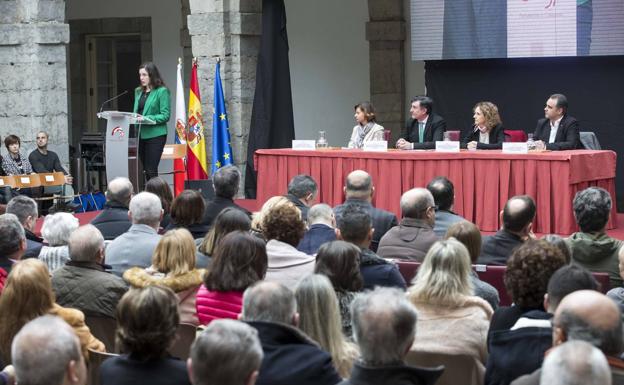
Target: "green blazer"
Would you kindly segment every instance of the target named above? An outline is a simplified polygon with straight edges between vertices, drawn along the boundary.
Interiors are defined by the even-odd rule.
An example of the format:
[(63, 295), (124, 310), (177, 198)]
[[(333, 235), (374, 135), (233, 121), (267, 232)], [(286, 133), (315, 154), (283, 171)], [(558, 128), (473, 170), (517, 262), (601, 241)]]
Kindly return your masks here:
[[(167, 135), (167, 123), (170, 118), (170, 107), (171, 99), (170, 92), (166, 87), (162, 86), (157, 88), (152, 89), (145, 103), (142, 115), (155, 121), (157, 123), (153, 125), (141, 125), (140, 138), (143, 139), (148, 139), (163, 135)], [(141, 87), (135, 88), (134, 113), (138, 113), (138, 106), (142, 91)]]

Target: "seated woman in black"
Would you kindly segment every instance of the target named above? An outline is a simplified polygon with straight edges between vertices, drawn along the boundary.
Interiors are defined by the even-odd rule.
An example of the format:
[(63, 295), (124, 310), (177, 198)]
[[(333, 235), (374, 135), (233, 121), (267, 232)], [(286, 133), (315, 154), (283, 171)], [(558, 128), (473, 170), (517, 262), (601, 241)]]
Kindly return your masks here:
[[(8, 151), (8, 155), (2, 157), (1, 162), (3, 174), (8, 176), (17, 175), (24, 175), (33, 173), (33, 170), (27, 156), (23, 156), (20, 151), (21, 143), (20, 138), (15, 135), (9, 135), (3, 140)], [(12, 189), (11, 192), (12, 196), (21, 194), (23, 195), (32, 196), (32, 192), (30, 188), (24, 188), (22, 189)]]
[(504, 131), (497, 106), (490, 102), (478, 102), (474, 108), (474, 124), (472, 128), (462, 141), (462, 147), (470, 150), (479, 149), (501, 149), (505, 138)]

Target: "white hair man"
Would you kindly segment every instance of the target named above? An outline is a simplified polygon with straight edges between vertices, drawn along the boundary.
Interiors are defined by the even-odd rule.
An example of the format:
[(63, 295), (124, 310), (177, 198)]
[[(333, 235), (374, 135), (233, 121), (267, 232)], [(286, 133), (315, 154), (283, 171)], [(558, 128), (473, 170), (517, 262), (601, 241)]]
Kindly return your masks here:
[(23, 195), (19, 195), (12, 198), (7, 205), (6, 209), (6, 213), (13, 214), (16, 216), (23, 227), (27, 241), (27, 248), (22, 258), (37, 258), (43, 245), (43, 239), (34, 234), (35, 227), (38, 216), (38, 210), (36, 202), (33, 199)]
[(86, 366), (81, 351), (79, 340), (74, 331), (67, 323), (60, 318), (50, 315), (46, 315), (35, 319), (27, 323), (13, 339), (11, 353), (16, 376), (16, 383), (23, 385), (86, 385)]
[(335, 227), (336, 226), (335, 217), (331, 207), (329, 205), (320, 203), (311, 207), (308, 212), (308, 221), (309, 227), (304, 236), (297, 247), (298, 250), (310, 255), (315, 255), (322, 244), (336, 240)]
[(194, 385), (228, 384), (247, 385), (254, 385), (258, 376), (263, 356), (263, 352), (256, 329), (243, 322), (227, 319), (213, 320), (192, 344), (191, 355), (187, 362), (189, 377)]
[(540, 384), (557, 385), (612, 385), (612, 380), (609, 365), (605, 356), (601, 351), (587, 342), (583, 341), (568, 341), (557, 347), (551, 351), (544, 361), (541, 374)]
[(130, 202), (128, 216), (133, 224), (128, 231), (118, 237), (112, 242), (108, 246), (106, 250), (107, 260), (107, 264), (112, 267), (112, 272), (121, 277), (127, 269), (137, 266), (145, 268), (151, 266), (152, 255), (161, 237), (158, 233), (159, 226), (163, 213), (161, 202), (157, 195), (147, 192), (142, 192), (132, 197)]
[(124, 233), (130, 228), (132, 224), (128, 217), (128, 208), (133, 192), (133, 186), (130, 180), (124, 177), (117, 177), (110, 181), (107, 187), (106, 194), (106, 202), (103, 209), (98, 216), (90, 222), (98, 228), (106, 240), (112, 240)]

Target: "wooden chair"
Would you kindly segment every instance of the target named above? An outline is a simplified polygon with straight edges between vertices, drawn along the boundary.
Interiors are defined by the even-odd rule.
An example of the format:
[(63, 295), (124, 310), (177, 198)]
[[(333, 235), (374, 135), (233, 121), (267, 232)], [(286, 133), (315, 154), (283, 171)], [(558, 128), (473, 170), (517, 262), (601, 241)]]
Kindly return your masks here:
[(92, 335), (103, 342), (108, 352), (117, 352), (115, 341), (115, 336), (117, 324), (115, 319), (113, 318), (101, 316), (85, 316), (85, 323), (89, 328)]
[(7, 187), (16, 188), (16, 185), (15, 176), (0, 176), (0, 187)]
[(101, 352), (95, 351), (89, 348), (88, 373), (88, 385), (100, 385), (100, 368), (102, 363), (109, 358), (118, 356), (118, 354)]
[(410, 351), (406, 358), (406, 362), (410, 365), (422, 367), (435, 367), (444, 366), (444, 371), (441, 377), (434, 383), (437, 385), (479, 385), (483, 384), (484, 376), (484, 369), (482, 365), (479, 365), (473, 357), (467, 355), (457, 354), (458, 355), (427, 352), (422, 352)]
[(191, 346), (195, 339), (197, 330), (196, 326), (191, 324), (181, 323), (178, 327), (174, 343), (170, 349), (169, 348), (169, 353), (173, 356), (183, 360), (186, 360), (190, 355), (190, 350)]
[(526, 142), (528, 138), (528, 136), (525, 131), (521, 130), (504, 130), (505, 140), (505, 141), (510, 142)]

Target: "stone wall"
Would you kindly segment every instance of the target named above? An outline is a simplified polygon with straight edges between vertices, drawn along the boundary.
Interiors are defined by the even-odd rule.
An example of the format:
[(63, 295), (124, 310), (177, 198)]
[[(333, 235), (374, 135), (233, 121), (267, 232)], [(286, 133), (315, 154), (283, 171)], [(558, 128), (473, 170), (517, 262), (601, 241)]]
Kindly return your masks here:
[(62, 162), (67, 164), (69, 160), (68, 145), (68, 99), (66, 61), (66, 46), (69, 41), (69, 26), (65, 22), (65, 0), (0, 0), (0, 134), (2, 138), (11, 133), (21, 137), (23, 152), (26, 156), (35, 146), (36, 132), (43, 129), (50, 133), (50, 148), (58, 152)]

